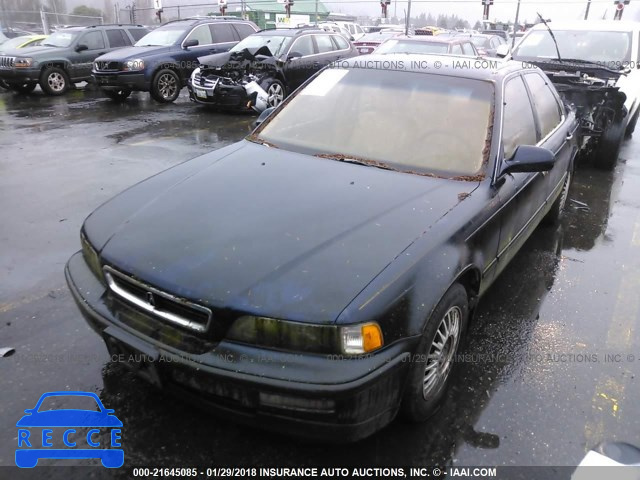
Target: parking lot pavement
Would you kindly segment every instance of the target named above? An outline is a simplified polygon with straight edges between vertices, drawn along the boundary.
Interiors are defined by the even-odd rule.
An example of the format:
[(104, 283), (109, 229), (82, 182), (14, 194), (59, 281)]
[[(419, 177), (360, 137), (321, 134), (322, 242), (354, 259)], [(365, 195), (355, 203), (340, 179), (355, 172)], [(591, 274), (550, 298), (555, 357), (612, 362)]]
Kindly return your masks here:
[[(12, 465), (16, 443), (15, 421), (47, 390), (95, 391), (124, 423), (125, 464), (182, 466), (220, 464), (243, 466), (258, 465), (574, 465), (596, 444), (607, 439), (640, 443), (640, 381), (640, 344), (637, 333), (640, 304), (640, 138), (625, 142), (618, 168), (611, 174), (579, 167), (570, 194), (568, 213), (560, 228), (540, 228), (481, 302), (478, 317), (467, 334), (468, 342), (459, 355), (451, 389), (440, 412), (425, 424), (413, 425), (397, 421), (372, 437), (352, 446), (317, 445), (226, 422), (154, 389), (110, 362), (102, 340), (84, 323), (65, 285), (62, 266), (79, 247), (79, 229), (84, 218), (99, 204), (135, 182), (175, 164), (242, 138), (251, 128), (254, 117), (213, 113), (194, 106), (183, 96), (174, 105), (157, 105), (140, 93), (123, 105), (113, 104), (92, 90), (78, 90), (63, 98), (0, 94), (0, 292), (0, 347), (15, 347), (16, 354), (0, 359), (3, 396), (0, 405), (0, 465)], [(101, 470), (103, 476), (116, 475), (113, 471)]]

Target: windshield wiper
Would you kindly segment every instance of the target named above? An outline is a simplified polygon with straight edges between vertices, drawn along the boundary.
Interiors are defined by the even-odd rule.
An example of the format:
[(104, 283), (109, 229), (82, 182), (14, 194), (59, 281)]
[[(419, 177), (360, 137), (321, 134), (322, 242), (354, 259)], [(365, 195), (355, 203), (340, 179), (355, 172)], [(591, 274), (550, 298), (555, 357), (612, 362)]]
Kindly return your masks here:
[(356, 157), (349, 155), (342, 154), (338, 153), (332, 154), (314, 154), (315, 157), (331, 159), (347, 163), (374, 167), (386, 170), (400, 171), (384, 163), (378, 161)]
[(546, 20), (542, 17), (540, 13), (537, 12), (537, 14), (540, 19), (547, 29), (554, 43), (556, 49), (557, 57), (558, 61), (562, 61), (562, 59), (560, 55), (559, 48), (554, 34), (548, 24)]
[(251, 134), (246, 137), (247, 140), (258, 144), (263, 145), (274, 148), (280, 148), (276, 145), (271, 143), (259, 137), (259, 136), (255, 134)]
[[(607, 63), (616, 63), (615, 61), (611, 62), (601, 61), (592, 61), (580, 59), (566, 58), (562, 60), (565, 62), (578, 64), (606, 70), (615, 73), (623, 73), (620, 71), (626, 69), (626, 67), (622, 67), (618, 70), (611, 68), (606, 66)], [(625, 62), (616, 62), (622, 64)]]
[(617, 75), (626, 75), (622, 68), (619, 70), (612, 69), (603, 65), (602, 63), (596, 61), (592, 61), (577, 59), (568, 59), (566, 58), (561, 60), (555, 59), (544, 59), (546, 60), (538, 59), (532, 60), (531, 63), (548, 63), (546, 64), (554, 63), (560, 65), (572, 66), (570, 64), (577, 66), (581, 65), (585, 67), (607, 71), (613, 73)]

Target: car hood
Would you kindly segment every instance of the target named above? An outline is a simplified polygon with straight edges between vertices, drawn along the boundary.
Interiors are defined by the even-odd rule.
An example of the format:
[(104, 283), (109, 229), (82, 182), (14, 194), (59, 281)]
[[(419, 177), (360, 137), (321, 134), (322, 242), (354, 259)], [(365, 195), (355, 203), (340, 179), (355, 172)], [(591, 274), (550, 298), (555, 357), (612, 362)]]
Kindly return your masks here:
[(23, 416), (17, 423), (16, 426), (21, 427), (118, 427), (122, 426), (122, 422), (116, 417), (112, 415), (107, 415), (101, 412), (84, 410), (51, 410), (49, 411), (39, 412)]
[(129, 59), (142, 58), (153, 55), (160, 55), (168, 53), (175, 50), (177, 46), (149, 46), (145, 47), (139, 46), (132, 46), (118, 49), (100, 56), (97, 60), (106, 61), (121, 61)]
[[(197, 170), (187, 166), (166, 171), (147, 181), (164, 186), (152, 194), (144, 182), (104, 205), (86, 220), (85, 229), (90, 240), (99, 248), (103, 262), (168, 292), (207, 305), (274, 317), (318, 323), (332, 323), (355, 296), (409, 245), (458, 204), (479, 183), (441, 179), (384, 170), (304, 155), (243, 141), (228, 155), (213, 153), (190, 162), (200, 162)], [(140, 206), (115, 221), (123, 204)], [(99, 238), (107, 235), (104, 223), (111, 226), (109, 241)], [(191, 168), (187, 176), (179, 178), (185, 168)]]
[(2, 51), (2, 55), (10, 56), (23, 57), (36, 57), (41, 54), (49, 55), (58, 53), (59, 52), (68, 53), (70, 47), (57, 47), (37, 46), (20, 48), (8, 49), (4, 50), (0, 44), (0, 50)]
[(199, 57), (198, 60), (202, 66), (215, 68), (218, 67), (243, 68), (255, 62), (275, 65), (278, 59), (272, 55), (269, 49), (266, 46), (259, 49), (251, 50), (247, 49), (231, 52), (225, 52)]

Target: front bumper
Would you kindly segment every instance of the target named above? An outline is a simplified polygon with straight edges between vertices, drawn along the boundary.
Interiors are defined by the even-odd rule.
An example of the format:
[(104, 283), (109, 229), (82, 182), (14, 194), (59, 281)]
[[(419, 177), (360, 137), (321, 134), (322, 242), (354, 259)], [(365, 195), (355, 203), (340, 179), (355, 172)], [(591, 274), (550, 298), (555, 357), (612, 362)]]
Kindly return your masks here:
[(107, 73), (97, 72), (93, 71), (92, 76), (96, 85), (106, 90), (127, 89), (138, 91), (150, 91), (150, 81), (148, 81), (143, 73), (131, 73), (119, 72)]
[(227, 85), (221, 82), (218, 83), (215, 88), (204, 87), (197, 85), (193, 85), (191, 77), (187, 83), (190, 100), (197, 103), (221, 107), (221, 108), (242, 109), (251, 110), (251, 101), (244, 87), (240, 85)]
[(22, 68), (18, 69), (14, 68), (0, 68), (0, 79), (12, 84), (36, 83), (39, 82), (40, 76), (40, 70), (31, 68)]
[(367, 437), (392, 421), (398, 410), (409, 365), (408, 358), (417, 345), (418, 338), (410, 338), (397, 342), (366, 358), (354, 359), (337, 359), (330, 356), (303, 354), (270, 350), (223, 340), (217, 343), (197, 342), (175, 328), (162, 325), (174, 331), (160, 342), (153, 328), (143, 333), (144, 327), (132, 328), (155, 320), (114, 299), (103, 284), (94, 276), (79, 251), (68, 262), (65, 270), (66, 280), (76, 302), (89, 325), (104, 337), (112, 357), (123, 354), (126, 359), (132, 353), (142, 353), (148, 361), (134, 366), (140, 375), (155, 384), (212, 412), (246, 423), (297, 436), (326, 440), (348, 442)]

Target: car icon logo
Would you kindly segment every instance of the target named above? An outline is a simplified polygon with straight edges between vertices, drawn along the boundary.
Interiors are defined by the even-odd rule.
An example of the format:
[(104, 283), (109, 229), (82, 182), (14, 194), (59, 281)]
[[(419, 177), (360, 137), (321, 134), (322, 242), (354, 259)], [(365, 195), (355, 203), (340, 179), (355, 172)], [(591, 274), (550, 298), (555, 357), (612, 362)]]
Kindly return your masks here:
[[(40, 459), (100, 459), (103, 466), (109, 468), (118, 468), (124, 464), (124, 452), (120, 444), (122, 422), (113, 414), (114, 410), (105, 408), (97, 395), (91, 392), (66, 391), (44, 393), (34, 408), (25, 410), (26, 414), (15, 424), (18, 428), (18, 446), (15, 453), (15, 464), (21, 468), (34, 468)], [(50, 398), (61, 400), (55, 397), (84, 397), (94, 401), (99, 410), (58, 408), (51, 410), (41, 409), (43, 402)], [(106, 441), (100, 429), (109, 430)], [(85, 434), (84, 429), (88, 429)]]

